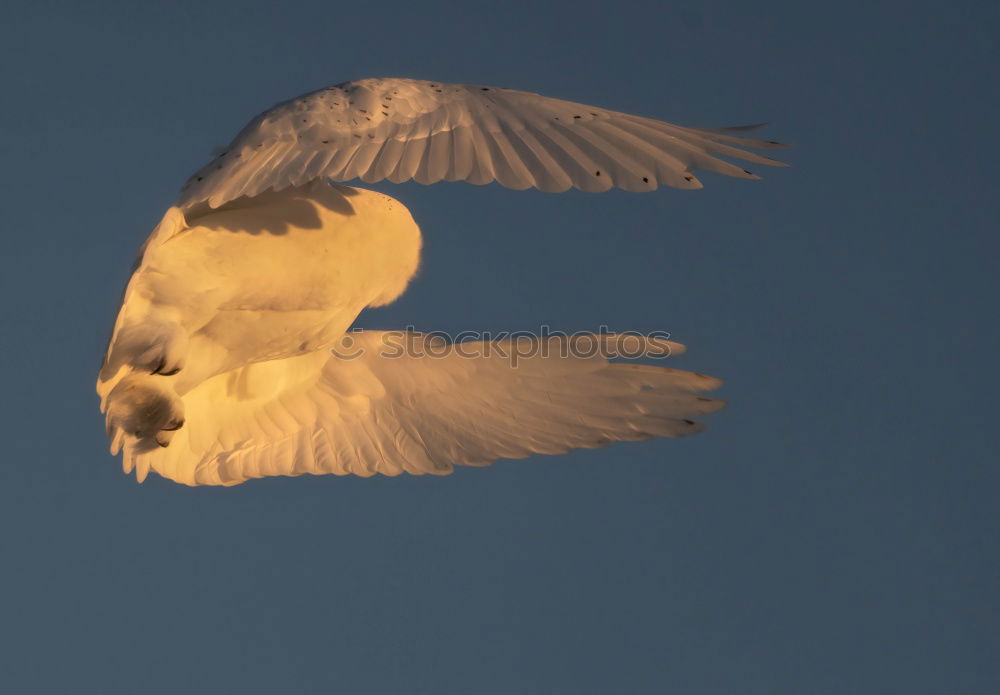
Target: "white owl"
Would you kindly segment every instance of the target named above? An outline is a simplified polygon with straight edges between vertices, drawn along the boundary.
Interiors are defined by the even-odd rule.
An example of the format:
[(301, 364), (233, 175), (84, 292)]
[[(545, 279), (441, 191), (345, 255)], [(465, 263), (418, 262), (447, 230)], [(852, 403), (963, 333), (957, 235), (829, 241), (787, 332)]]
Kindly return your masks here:
[(630, 340), (630, 351), (679, 352), (680, 345), (632, 336), (596, 336), (583, 348), (566, 338), (449, 344), (407, 332), (347, 332), (363, 308), (388, 304), (403, 292), (419, 264), (421, 233), (404, 205), (380, 193), (338, 185), (335, 180), (498, 183), (513, 188), (652, 191), (660, 184), (691, 189), (702, 187), (692, 170), (704, 169), (742, 178), (758, 178), (717, 155), (772, 165), (780, 163), (740, 148), (775, 148), (779, 143), (738, 138), (726, 130), (694, 129), (508, 89), (397, 79), (368, 79), (320, 90), (278, 105), (252, 120), (224, 151), (192, 177), (140, 251), (117, 318), (97, 386), (114, 455), (123, 450), (124, 469), (143, 481), (150, 469), (179, 483), (229, 485), (268, 475), (450, 473), (455, 465), (485, 465), (493, 461), (660, 436), (678, 437), (702, 430), (692, 418), (718, 411), (723, 403), (698, 394), (721, 384), (716, 378), (660, 367), (609, 362), (608, 357)]

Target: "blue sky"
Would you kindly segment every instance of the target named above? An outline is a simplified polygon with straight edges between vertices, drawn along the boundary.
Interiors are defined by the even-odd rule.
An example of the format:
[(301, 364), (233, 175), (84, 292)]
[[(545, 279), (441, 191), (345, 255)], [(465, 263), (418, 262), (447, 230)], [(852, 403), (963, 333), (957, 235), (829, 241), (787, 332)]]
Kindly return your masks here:
[[(996, 305), (997, 230), (998, 5), (985, 2), (712, 3), (175, 3), (11, 3), (0, 31), (7, 101), (0, 112), (4, 222), (4, 460), (0, 468), (0, 523), (4, 563), (0, 679), (15, 691), (475, 693), (986, 693), (997, 689), (997, 604)], [(766, 136), (790, 142), (789, 169), (760, 171), (761, 183), (705, 175), (703, 191), (547, 195), (462, 184), (378, 186), (408, 205), (426, 235), (422, 273), (398, 304), (362, 316), (360, 325), (458, 332), (554, 329), (666, 330), (690, 348), (676, 365), (722, 377), (730, 404), (701, 436), (497, 464), (439, 479), (272, 478), (231, 489), (187, 489), (154, 477), (138, 487), (108, 454), (93, 381), (133, 255), (189, 174), (255, 114), (278, 101), (325, 85), (372, 75), (498, 84), (696, 126), (770, 121)]]

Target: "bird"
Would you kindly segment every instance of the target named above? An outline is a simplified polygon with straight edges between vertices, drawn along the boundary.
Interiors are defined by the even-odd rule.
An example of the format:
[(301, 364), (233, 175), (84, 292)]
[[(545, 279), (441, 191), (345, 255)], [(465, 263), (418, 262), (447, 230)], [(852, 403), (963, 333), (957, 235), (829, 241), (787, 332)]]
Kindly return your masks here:
[(760, 126), (714, 129), (692, 128), (507, 88), (395, 78), (351, 80), (282, 102), (254, 117), (212, 160), (192, 175), (138, 253), (96, 382), (112, 456), (122, 455), (123, 470), (141, 482), (152, 472), (183, 485), (234, 485), (266, 476), (449, 474), (459, 465), (484, 466), (496, 461), (659, 437), (682, 437), (705, 429), (695, 418), (717, 412), (725, 402), (702, 395), (722, 384), (706, 375), (643, 363), (611, 361), (620, 356), (679, 354), (684, 346), (658, 337), (627, 334), (564, 336), (456, 342), (413, 331), (351, 331), (361, 310), (390, 304), (404, 292), (420, 263), (422, 233), (407, 208), (391, 196), (345, 183), (465, 181), (517, 189), (648, 192), (662, 185), (689, 190), (703, 187), (694, 172), (702, 169), (746, 180), (760, 177), (722, 157), (780, 167), (783, 163), (748, 150), (782, 148), (782, 142), (748, 139), (743, 132)]

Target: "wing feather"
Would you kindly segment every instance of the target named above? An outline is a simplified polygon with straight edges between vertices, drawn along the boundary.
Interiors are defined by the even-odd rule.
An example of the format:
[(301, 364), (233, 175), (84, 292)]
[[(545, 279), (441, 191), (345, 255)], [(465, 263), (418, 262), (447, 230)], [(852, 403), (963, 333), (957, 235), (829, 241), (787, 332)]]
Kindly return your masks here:
[[(363, 348), (363, 355), (350, 361), (322, 353), (260, 363), (206, 381), (184, 396), (186, 423), (167, 448), (130, 454), (139, 476), (151, 470), (185, 484), (231, 485), (263, 476), (331, 473), (341, 475), (446, 474), (456, 465), (486, 465), (499, 458), (520, 458), (661, 436), (676, 437), (697, 433), (704, 427), (689, 419), (719, 411), (724, 402), (697, 395), (721, 383), (708, 377), (655, 366), (611, 363), (601, 354), (566, 355), (556, 342), (513, 365), (508, 358), (511, 343), (464, 343), (430, 356), (387, 356), (385, 333), (355, 334), (354, 346)], [(253, 397), (240, 383), (290, 383), (283, 391)]]
[(570, 177), (553, 155), (539, 140), (531, 130), (510, 131), (510, 139), (512, 143), (521, 153), (522, 159), (533, 173), (536, 187), (543, 191), (550, 192), (562, 192), (572, 187), (573, 183)]
[(475, 148), (471, 133), (471, 126), (463, 125), (452, 130), (452, 159), (447, 180), (452, 181), (468, 180), (472, 172), (475, 159)]
[(785, 164), (743, 149), (783, 147), (779, 142), (743, 138), (732, 134), (755, 126), (726, 129), (686, 128), (655, 120), (509, 89), (398, 79), (367, 79), (325, 88), (282, 103), (254, 118), (219, 156), (192, 176), (184, 186), (178, 205), (187, 209), (205, 201), (214, 208), (240, 196), (301, 185), (321, 176), (344, 182), (356, 178), (372, 183), (383, 180), (433, 183), (443, 179), (485, 184), (495, 180), (506, 187), (558, 191), (573, 187), (589, 192), (617, 187), (632, 191), (654, 190), (659, 183), (681, 188), (702, 187), (690, 171), (703, 169), (741, 178), (758, 178), (719, 156), (776, 166)]

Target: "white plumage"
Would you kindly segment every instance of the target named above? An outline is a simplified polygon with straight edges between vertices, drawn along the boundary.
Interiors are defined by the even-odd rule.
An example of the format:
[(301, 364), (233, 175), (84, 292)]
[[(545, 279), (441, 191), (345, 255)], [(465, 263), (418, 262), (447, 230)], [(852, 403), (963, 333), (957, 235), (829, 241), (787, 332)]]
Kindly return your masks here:
[[(686, 128), (587, 106), (499, 88), (387, 79), (345, 83), (280, 104), (254, 119), (215, 160), (195, 174), (143, 247), (125, 295), (97, 384), (114, 454), (123, 449), (124, 468), (143, 480), (150, 469), (183, 484), (234, 484), (266, 475), (448, 473), (453, 467), (659, 436), (677, 437), (701, 430), (690, 418), (716, 411), (723, 403), (696, 395), (720, 383), (708, 377), (657, 367), (609, 363), (602, 355), (567, 355), (565, 340), (550, 339), (532, 356), (511, 362), (512, 344), (438, 345), (417, 333), (351, 333), (354, 355), (337, 349), (360, 310), (391, 302), (403, 292), (419, 264), (420, 231), (403, 205), (379, 193), (331, 184), (328, 179), (498, 182), (512, 188), (648, 191), (662, 183), (686, 189), (702, 186), (690, 172), (697, 167), (744, 178), (757, 177), (715, 155), (779, 164), (736, 146), (777, 147), (777, 143), (746, 140), (718, 131)], [(645, 348), (678, 351), (682, 346), (647, 339)], [(624, 338), (604, 336), (606, 347)], [(417, 355), (430, 346), (436, 356)]]
[(206, 200), (213, 208), (241, 196), (254, 196), (262, 191), (300, 185), (322, 175), (338, 182), (359, 178), (369, 184), (386, 179), (397, 183), (412, 179), (425, 184), (446, 180), (485, 184), (495, 180), (506, 187), (560, 192), (572, 187), (595, 192), (617, 187), (636, 192), (652, 191), (660, 184), (689, 189), (702, 188), (691, 170), (703, 169), (741, 178), (759, 178), (747, 171), (713, 155), (723, 155), (763, 164), (784, 166), (779, 162), (736, 147), (777, 148), (780, 143), (739, 138), (719, 130), (685, 128), (654, 120), (510, 89), (398, 79), (366, 79), (325, 88), (279, 104), (253, 119), (218, 156), (187, 181), (179, 205), (184, 208)]

